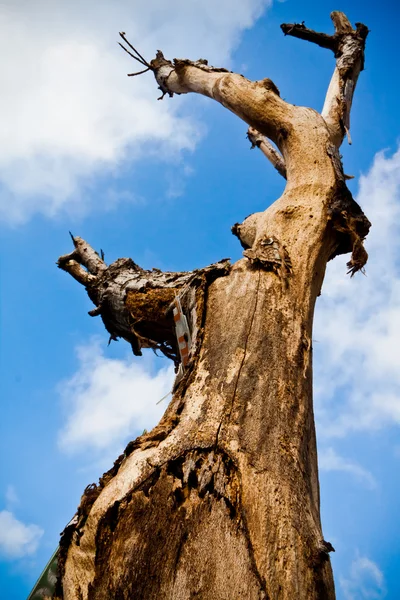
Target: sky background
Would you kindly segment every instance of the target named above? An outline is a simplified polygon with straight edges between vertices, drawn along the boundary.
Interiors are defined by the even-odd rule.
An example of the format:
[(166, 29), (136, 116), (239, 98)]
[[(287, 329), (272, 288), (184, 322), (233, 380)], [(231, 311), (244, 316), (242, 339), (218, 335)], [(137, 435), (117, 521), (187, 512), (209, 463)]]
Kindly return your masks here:
[(167, 57), (208, 58), (210, 63), (244, 73), (249, 79), (272, 78), (286, 100), (320, 110), (335, 63), (330, 52), (281, 34), (279, 23), (298, 21), (320, 31), (331, 32), (330, 11), (343, 10), (352, 22), (363, 21), (371, 30), (367, 43), (366, 68), (360, 77), (352, 112), (352, 146), (342, 145), (345, 172), (355, 176), (349, 187), (373, 224), (366, 246), (370, 255), (366, 275), (346, 276), (346, 256), (330, 262), (321, 297), (317, 303), (313, 346), (316, 414), (324, 537), (337, 549), (332, 557), (338, 600), (400, 599), (399, 558), (400, 376), (400, 163), (398, 111), (398, 39), (389, 26), (400, 18), (399, 4), (391, 0), (371, 1), (251, 0), (85, 0), (4, 0), (0, 7), (0, 102), (1, 106), (0, 147), (1, 284), (0, 559), (1, 596), (11, 600), (24, 600), (57, 544), (60, 532), (73, 515), (86, 485), (98, 479), (130, 440), (156, 423), (169, 402), (156, 403), (171, 388), (173, 373), (169, 362), (148, 352), (135, 358), (124, 341), (107, 346), (108, 337), (100, 320), (86, 315), (92, 306), (82, 286), (54, 265), (59, 255), (71, 251), (70, 230), (104, 252), (107, 263), (128, 255), (144, 268), (191, 270), (229, 256), (236, 261), (241, 255), (241, 247), (230, 231), (232, 224), (269, 205), (283, 192), (284, 182), (258, 150), (249, 151), (245, 124), (213, 101), (192, 95), (156, 102), (159, 92), (151, 74), (128, 79), (136, 64), (117, 46), (118, 31), (124, 31), (148, 60), (161, 48)]

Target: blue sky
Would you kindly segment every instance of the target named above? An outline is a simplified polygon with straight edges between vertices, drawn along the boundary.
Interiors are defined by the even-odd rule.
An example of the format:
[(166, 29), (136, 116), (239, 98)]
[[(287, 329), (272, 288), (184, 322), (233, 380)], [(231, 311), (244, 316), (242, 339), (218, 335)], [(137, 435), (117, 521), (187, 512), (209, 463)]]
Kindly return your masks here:
[(157, 422), (167, 403), (156, 403), (171, 388), (172, 370), (168, 362), (149, 353), (135, 359), (123, 341), (107, 347), (108, 337), (100, 321), (86, 316), (91, 305), (82, 287), (54, 265), (59, 255), (71, 250), (68, 229), (105, 251), (106, 262), (128, 255), (143, 267), (176, 270), (194, 269), (224, 257), (239, 258), (242, 252), (229, 227), (250, 213), (264, 209), (280, 195), (285, 183), (256, 149), (250, 153), (245, 124), (210, 100), (191, 96), (156, 101), (158, 91), (150, 73), (132, 80), (125, 76), (134, 67), (117, 45), (118, 31), (124, 30), (149, 60), (160, 47), (168, 57), (208, 58), (210, 63), (231, 68), (253, 79), (271, 77), (287, 101), (320, 109), (334, 65), (330, 52), (281, 34), (279, 23), (300, 21), (317, 30), (331, 31), (330, 11), (339, 10), (370, 27), (365, 70), (360, 77), (352, 112), (352, 146), (343, 145), (345, 172), (356, 176), (349, 186), (373, 224), (367, 245), (370, 256), (366, 278), (359, 274), (351, 280), (345, 274), (346, 256), (331, 263), (316, 311), (314, 339), (315, 408), (317, 424), (324, 535), (337, 549), (332, 557), (338, 600), (400, 598), (398, 537), (400, 386), (400, 245), (397, 225), (400, 219), (400, 165), (398, 111), (398, 44), (388, 25), (399, 17), (399, 5), (389, 0), (332, 2), (243, 0), (179, 0), (71, 2), (6, 0), (0, 8), (2, 56), (9, 57), (1, 66), (2, 125), (0, 135), (1, 312), (0, 563), (1, 593), (10, 600), (23, 600), (58, 543), (59, 533), (74, 513), (84, 486), (98, 479), (128, 441)]

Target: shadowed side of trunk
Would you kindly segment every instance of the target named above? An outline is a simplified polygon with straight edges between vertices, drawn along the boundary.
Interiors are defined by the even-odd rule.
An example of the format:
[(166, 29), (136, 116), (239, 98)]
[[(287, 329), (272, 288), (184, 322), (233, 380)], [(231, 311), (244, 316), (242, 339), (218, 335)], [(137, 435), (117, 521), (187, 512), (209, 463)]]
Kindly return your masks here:
[(159, 427), (170, 433), (160, 441), (148, 434), (133, 452), (123, 459), (117, 470), (102, 489), (69, 542), (64, 577), (64, 598), (183, 598), (335, 598), (329, 559), (322, 545), (323, 539), (319, 518), (319, 499), (311, 388), (311, 326), (313, 303), (323, 276), (323, 259), (314, 256), (321, 269), (312, 287), (297, 287), (295, 274), (289, 283), (273, 272), (254, 267), (245, 258), (235, 265), (230, 275), (216, 279), (208, 289), (202, 347), (192, 371), (180, 384)]

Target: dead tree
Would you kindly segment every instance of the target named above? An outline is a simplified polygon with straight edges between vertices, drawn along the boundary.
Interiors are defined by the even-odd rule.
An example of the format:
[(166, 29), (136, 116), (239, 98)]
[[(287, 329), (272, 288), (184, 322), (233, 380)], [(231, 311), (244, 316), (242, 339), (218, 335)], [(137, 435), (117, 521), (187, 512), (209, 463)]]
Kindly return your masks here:
[[(57, 595), (65, 600), (154, 599), (208, 599), (331, 600), (335, 596), (329, 554), (333, 546), (324, 541), (320, 521), (320, 504), (312, 394), (312, 326), (315, 301), (321, 289), (327, 261), (340, 254), (352, 253), (348, 265), (350, 275), (362, 270), (368, 257), (362, 243), (371, 225), (346, 187), (339, 148), (346, 134), (350, 142), (350, 111), (354, 89), (364, 62), (364, 45), (369, 30), (359, 22), (354, 29), (344, 14), (335, 11), (331, 16), (336, 30), (333, 35), (318, 33), (300, 24), (282, 24), (283, 33), (334, 51), (336, 65), (322, 112), (284, 102), (272, 80), (253, 81), (224, 69), (209, 66), (206, 60), (166, 59), (161, 51), (148, 63), (121, 33), (131, 56), (154, 74), (163, 96), (193, 92), (211, 97), (249, 124), (249, 136), (288, 181), (282, 196), (264, 212), (253, 214), (232, 228), (244, 248), (244, 258), (231, 266), (225, 261), (188, 274), (143, 270), (130, 259), (119, 259), (108, 267), (83, 239), (73, 238), (74, 252), (59, 259), (59, 265), (83, 285), (96, 306), (90, 315), (100, 315), (111, 337), (122, 337), (130, 343), (135, 354), (148, 347), (158, 349), (174, 361), (179, 371), (170, 403), (158, 426), (131, 442), (109, 472), (85, 490), (76, 517), (61, 536)], [(191, 339), (176, 339), (174, 304), (179, 300)], [(179, 350), (181, 341), (191, 348), (184, 359)]]

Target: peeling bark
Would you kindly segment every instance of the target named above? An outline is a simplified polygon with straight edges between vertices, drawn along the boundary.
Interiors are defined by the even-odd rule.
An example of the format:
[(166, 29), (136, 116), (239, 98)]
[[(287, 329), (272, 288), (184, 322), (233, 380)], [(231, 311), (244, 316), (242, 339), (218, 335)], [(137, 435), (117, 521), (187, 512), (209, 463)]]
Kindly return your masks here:
[(335, 594), (329, 556), (334, 547), (322, 535), (312, 394), (312, 325), (315, 301), (321, 290), (327, 261), (337, 255), (352, 252), (348, 265), (351, 275), (364, 268), (367, 256), (362, 243), (371, 225), (346, 187), (339, 149), (347, 125), (354, 85), (362, 65), (366, 28), (358, 24), (354, 31), (343, 13), (333, 13), (336, 32), (333, 36), (314, 32), (303, 25), (282, 25), (283, 32), (333, 50), (337, 58), (338, 84), (333, 85), (325, 114), (284, 102), (272, 80), (251, 81), (237, 74), (209, 66), (205, 60), (167, 60), (160, 51), (149, 63), (127, 41), (137, 60), (153, 71), (163, 96), (193, 92), (213, 98), (248, 123), (255, 143), (288, 180), (283, 195), (265, 211), (251, 215), (232, 229), (244, 248), (244, 257), (231, 267), (224, 261), (187, 274), (143, 270), (130, 259), (120, 259), (108, 267), (81, 238), (74, 238), (74, 252), (59, 259), (59, 266), (84, 285), (96, 308), (89, 314), (100, 315), (112, 338), (124, 337), (137, 355), (144, 346), (162, 350), (178, 367), (179, 359), (170, 302), (178, 294), (194, 340), (187, 370), (177, 383), (170, 403), (158, 426), (131, 442), (100, 482), (85, 489), (76, 518), (61, 537), (57, 596), (69, 600), (136, 599), (205, 599), (334, 600)]
[(90, 316), (101, 316), (106, 329), (110, 335), (110, 341), (122, 338), (129, 342), (135, 356), (142, 356), (142, 347), (160, 351), (178, 365), (179, 359), (172, 308), (173, 299), (178, 296), (188, 316), (192, 333), (192, 355), (196, 354), (198, 333), (201, 328), (201, 315), (198, 311), (199, 305), (199, 294), (204, 294), (207, 286), (217, 277), (226, 274), (230, 267), (228, 259), (224, 259), (217, 263), (192, 272), (170, 273), (154, 269), (152, 271), (144, 270), (130, 259), (119, 259), (107, 267), (105, 263), (87, 242), (81, 238), (71, 236), (75, 247), (72, 253), (60, 257), (57, 264), (85, 286), (88, 294), (96, 308), (88, 312)]

